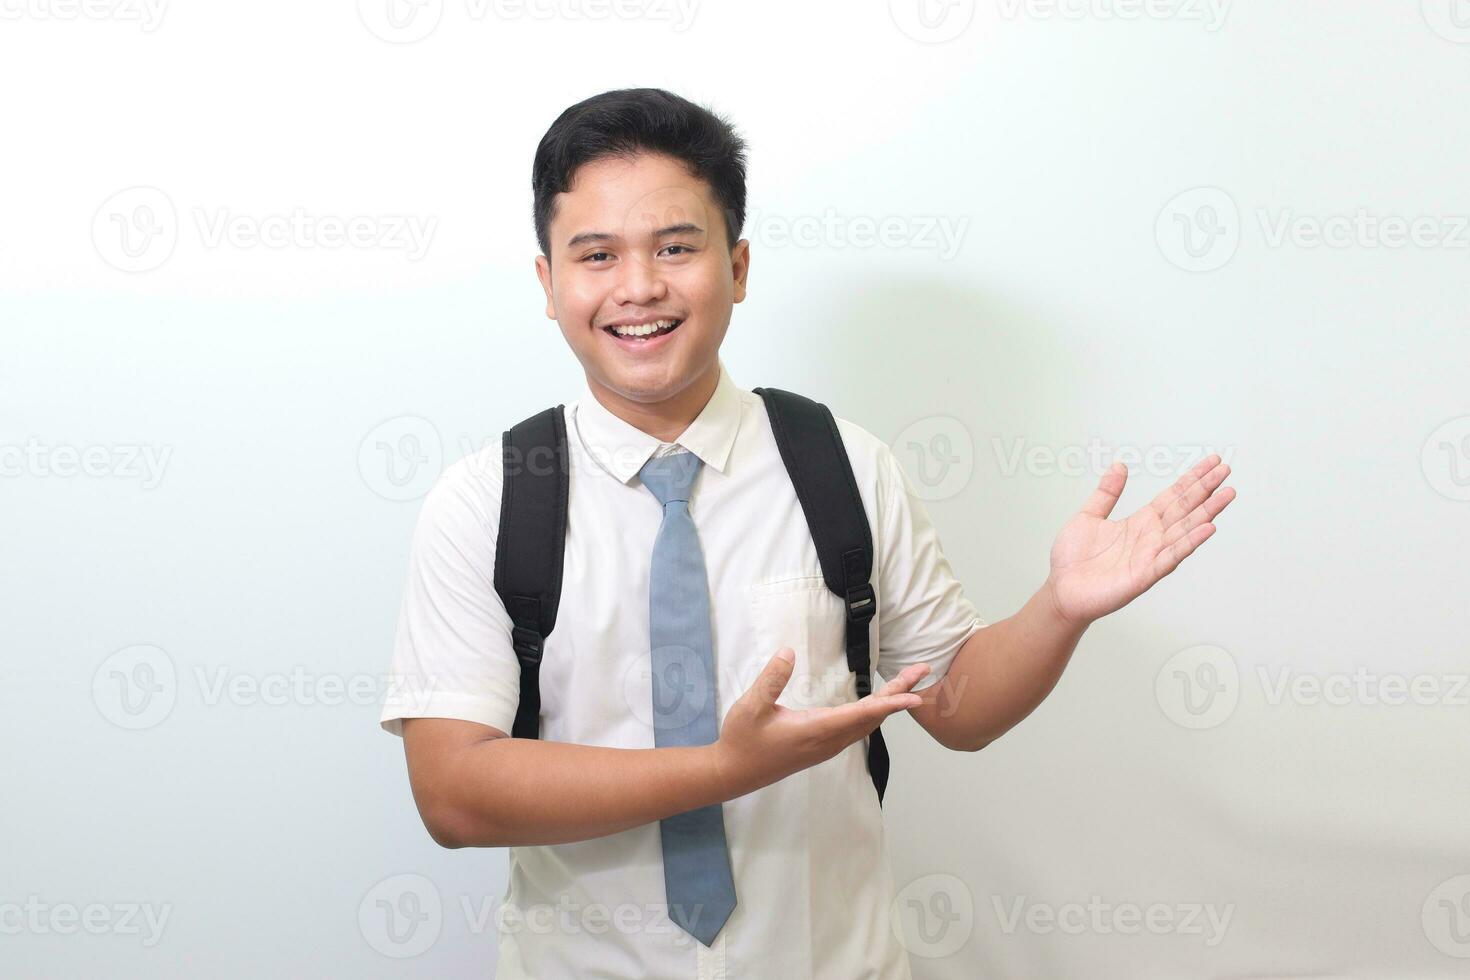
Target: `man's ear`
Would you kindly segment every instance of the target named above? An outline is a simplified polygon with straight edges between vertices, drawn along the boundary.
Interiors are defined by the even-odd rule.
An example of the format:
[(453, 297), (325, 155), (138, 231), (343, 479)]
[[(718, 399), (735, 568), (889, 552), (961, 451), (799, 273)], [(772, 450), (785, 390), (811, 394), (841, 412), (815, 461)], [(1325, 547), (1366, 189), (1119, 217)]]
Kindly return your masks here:
[(750, 242), (746, 239), (739, 239), (731, 253), (731, 266), (734, 283), (733, 302), (738, 303), (744, 300), (747, 290), (747, 283), (750, 261)]
[(546, 314), (549, 319), (555, 320), (556, 316), (554, 308), (551, 278), (551, 271), (548, 259), (543, 255), (538, 255), (535, 259), (536, 273), (545, 293), (546, 299)]

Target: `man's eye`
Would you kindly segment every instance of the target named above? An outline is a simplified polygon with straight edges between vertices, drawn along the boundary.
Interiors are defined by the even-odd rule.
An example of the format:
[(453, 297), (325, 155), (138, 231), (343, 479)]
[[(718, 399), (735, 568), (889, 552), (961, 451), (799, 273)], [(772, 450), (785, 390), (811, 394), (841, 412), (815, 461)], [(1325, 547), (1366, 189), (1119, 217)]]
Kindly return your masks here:
[(675, 244), (665, 247), (668, 249), (680, 249), (686, 252), (693, 252), (692, 248), (685, 245)]
[(603, 252), (596, 252), (584, 257), (583, 262), (588, 262), (600, 256), (609, 256), (611, 253)]

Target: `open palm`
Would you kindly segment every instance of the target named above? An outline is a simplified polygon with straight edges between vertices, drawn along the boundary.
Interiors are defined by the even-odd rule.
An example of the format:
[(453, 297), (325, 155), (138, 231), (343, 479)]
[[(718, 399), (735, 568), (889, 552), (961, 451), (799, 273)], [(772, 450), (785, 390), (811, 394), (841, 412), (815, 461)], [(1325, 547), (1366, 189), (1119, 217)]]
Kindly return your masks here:
[(1052, 545), (1048, 583), (1058, 614), (1070, 621), (1085, 625), (1122, 607), (1167, 575), (1216, 530), (1211, 521), (1235, 498), (1234, 488), (1218, 489), (1231, 470), (1215, 453), (1200, 461), (1179, 480), (1125, 520), (1108, 520), (1126, 482), (1128, 471), (1124, 464), (1114, 462), (1082, 509), (1067, 522)]

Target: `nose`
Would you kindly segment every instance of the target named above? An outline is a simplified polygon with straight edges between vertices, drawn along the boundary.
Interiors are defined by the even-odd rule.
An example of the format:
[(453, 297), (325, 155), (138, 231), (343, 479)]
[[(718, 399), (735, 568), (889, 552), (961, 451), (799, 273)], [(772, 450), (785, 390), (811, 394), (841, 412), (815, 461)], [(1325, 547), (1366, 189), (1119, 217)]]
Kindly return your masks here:
[(656, 263), (640, 256), (630, 256), (619, 264), (618, 280), (612, 298), (618, 305), (649, 306), (664, 300), (667, 295), (667, 288), (661, 272)]

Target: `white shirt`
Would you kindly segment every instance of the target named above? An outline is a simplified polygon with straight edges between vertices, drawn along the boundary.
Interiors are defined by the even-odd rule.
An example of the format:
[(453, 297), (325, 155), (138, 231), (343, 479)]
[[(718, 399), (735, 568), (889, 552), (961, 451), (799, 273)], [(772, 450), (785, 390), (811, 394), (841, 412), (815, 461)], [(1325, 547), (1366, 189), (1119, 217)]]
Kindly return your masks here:
[[(562, 594), (556, 626), (546, 642), (541, 671), (541, 739), (610, 747), (652, 748), (648, 587), (651, 553), (663, 509), (636, 474), (655, 452), (690, 451), (703, 460), (688, 503), (708, 567), (720, 718), (782, 645), (796, 650), (794, 674), (777, 703), (795, 708), (855, 701), (855, 678), (845, 663), (843, 601), (826, 588), (808, 526), (781, 459), (761, 397), (735, 386), (721, 362), (720, 380), (709, 402), (674, 444), (663, 443), (612, 414), (588, 391), (565, 409), (569, 448), (570, 496)], [(880, 980), (908, 980), (909, 961), (889, 918), (894, 889), (879, 802), (867, 768), (865, 738), (825, 762), (722, 805), (738, 905), (708, 949), (667, 918), (658, 823), (582, 842), (510, 848), (510, 875), (499, 920), (498, 980), (616, 977)], [(511, 644), (511, 620), (492, 585), (502, 481), (499, 441), (447, 468), (425, 500), (413, 542), (391, 671), (415, 697), (388, 699), (380, 724), (400, 736), (402, 717), (456, 717), (511, 732), (518, 702), (519, 665)], [(871, 625), (876, 674), (887, 681), (910, 663), (932, 667), (917, 690), (940, 680), (964, 641), (984, 624), (952, 573), (929, 518), (887, 444), (840, 416), (836, 420), (872, 530), (877, 613)]]

